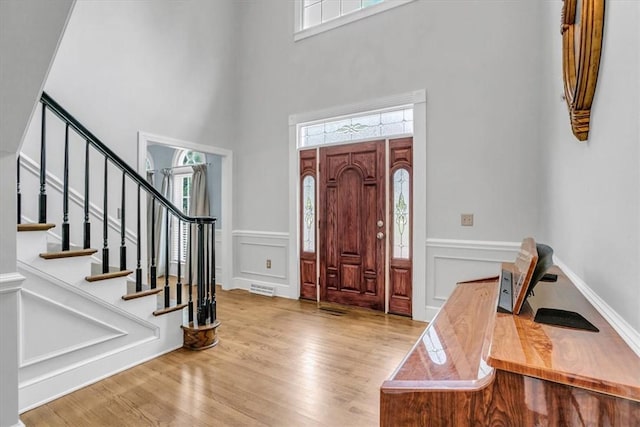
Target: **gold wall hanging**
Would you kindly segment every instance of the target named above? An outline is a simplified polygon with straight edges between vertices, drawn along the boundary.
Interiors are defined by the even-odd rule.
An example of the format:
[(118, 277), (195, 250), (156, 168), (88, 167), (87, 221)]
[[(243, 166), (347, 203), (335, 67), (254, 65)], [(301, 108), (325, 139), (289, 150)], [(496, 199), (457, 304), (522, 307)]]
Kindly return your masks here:
[(590, 112), (596, 88), (602, 45), (604, 18), (605, 0), (564, 0), (561, 30), (563, 42), (563, 70), (565, 98), (568, 106), (573, 133), (579, 141), (585, 141), (588, 136), (590, 121)]

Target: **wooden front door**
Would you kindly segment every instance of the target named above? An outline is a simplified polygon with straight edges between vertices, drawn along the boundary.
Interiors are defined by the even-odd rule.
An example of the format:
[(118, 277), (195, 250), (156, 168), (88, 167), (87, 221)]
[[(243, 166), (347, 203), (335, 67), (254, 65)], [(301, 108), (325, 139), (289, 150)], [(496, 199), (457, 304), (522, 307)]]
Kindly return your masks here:
[(385, 309), (384, 265), (385, 197), (384, 181), (385, 171), (384, 153), (385, 141), (363, 143), (320, 148), (320, 157), (319, 215), (320, 221), (319, 233), (320, 269), (320, 300), (381, 310)]

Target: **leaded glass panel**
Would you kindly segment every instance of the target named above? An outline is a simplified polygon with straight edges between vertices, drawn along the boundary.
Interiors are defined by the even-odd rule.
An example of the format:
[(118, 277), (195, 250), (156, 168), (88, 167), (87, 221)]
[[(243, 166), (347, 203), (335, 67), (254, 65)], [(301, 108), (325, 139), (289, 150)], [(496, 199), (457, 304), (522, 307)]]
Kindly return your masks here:
[(410, 244), (409, 240), (410, 230), (410, 211), (411, 209), (409, 171), (403, 168), (394, 172), (393, 179), (393, 257), (400, 259), (410, 259)]
[(305, 147), (336, 143), (379, 137), (387, 137), (397, 135), (413, 133), (413, 108), (402, 108), (394, 110), (372, 113), (354, 117), (337, 119), (300, 127), (300, 146)]
[(303, 180), (303, 195), (302, 199), (303, 207), (302, 219), (303, 223), (303, 252), (315, 253), (315, 211), (316, 213), (315, 204), (315, 178), (311, 176), (306, 176)]

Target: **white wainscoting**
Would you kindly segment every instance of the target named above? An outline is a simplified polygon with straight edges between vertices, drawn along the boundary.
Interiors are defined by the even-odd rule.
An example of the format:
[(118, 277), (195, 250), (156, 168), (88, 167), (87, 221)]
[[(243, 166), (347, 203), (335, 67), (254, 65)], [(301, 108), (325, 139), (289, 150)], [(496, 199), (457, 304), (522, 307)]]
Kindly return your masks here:
[[(289, 272), (289, 233), (237, 230), (232, 232), (235, 264), (233, 274), (232, 287), (248, 290), (251, 284), (265, 285), (275, 287), (277, 296), (297, 299), (299, 295), (297, 285), (290, 283)], [(267, 268), (267, 260), (271, 260), (271, 268)]]
[(426, 280), (426, 319), (418, 319), (430, 321), (452, 292), (457, 282), (483, 277), (496, 276), (500, 273), (500, 263), (505, 262), (513, 262), (520, 247), (520, 242), (473, 241), (469, 240), (437, 239), (427, 239), (426, 248), (427, 257)]

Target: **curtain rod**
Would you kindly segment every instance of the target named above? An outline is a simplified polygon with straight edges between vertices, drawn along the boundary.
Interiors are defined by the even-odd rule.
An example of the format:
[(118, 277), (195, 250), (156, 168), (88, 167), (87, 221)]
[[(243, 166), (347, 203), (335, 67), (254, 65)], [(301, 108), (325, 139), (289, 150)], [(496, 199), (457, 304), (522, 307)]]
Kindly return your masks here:
[(194, 166), (202, 165), (209, 166), (213, 164), (209, 162), (205, 163), (200, 163), (192, 165), (185, 165), (168, 167), (156, 169), (148, 170), (145, 171), (148, 172), (156, 172), (168, 169), (170, 170), (172, 169), (189, 167)]

